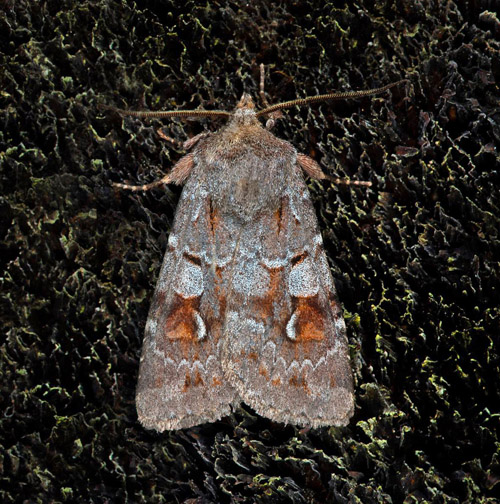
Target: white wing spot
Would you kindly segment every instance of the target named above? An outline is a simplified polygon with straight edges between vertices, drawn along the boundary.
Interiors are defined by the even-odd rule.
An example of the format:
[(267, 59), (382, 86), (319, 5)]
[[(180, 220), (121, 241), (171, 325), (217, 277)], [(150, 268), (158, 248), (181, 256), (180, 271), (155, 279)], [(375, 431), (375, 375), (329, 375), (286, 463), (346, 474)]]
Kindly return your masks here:
[(295, 311), (290, 318), (287, 324), (286, 328), (286, 332), (287, 336), (290, 340), (294, 341), (296, 340), (295, 323), (297, 316)]
[(299, 297), (310, 297), (316, 295), (319, 289), (319, 285), (317, 277), (313, 269), (310, 257), (306, 257), (304, 260), (292, 267), (289, 276), (288, 285), (289, 283), (289, 292), (292, 296)]
[(197, 337), (199, 341), (204, 339), (205, 338), (207, 333), (205, 324), (200, 314), (196, 311), (194, 315), (195, 321), (197, 328)]
[(181, 257), (180, 262), (180, 268), (174, 280), (173, 285), (175, 292), (186, 299), (200, 296), (203, 292), (203, 277), (201, 267)]
[(171, 249), (176, 249), (178, 245), (178, 240), (177, 236), (172, 233), (169, 236), (168, 243), (169, 247), (173, 248)]

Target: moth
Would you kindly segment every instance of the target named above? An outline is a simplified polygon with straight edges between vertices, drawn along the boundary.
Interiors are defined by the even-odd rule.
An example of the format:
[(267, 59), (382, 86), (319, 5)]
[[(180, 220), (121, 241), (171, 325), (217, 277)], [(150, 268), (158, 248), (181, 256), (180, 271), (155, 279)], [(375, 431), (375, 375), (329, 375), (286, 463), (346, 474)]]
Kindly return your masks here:
[[(229, 414), (242, 401), (263, 416), (279, 422), (311, 427), (347, 425), (354, 411), (353, 381), (345, 326), (314, 210), (304, 178), (328, 179), (316, 161), (299, 152), (289, 143), (274, 136), (270, 130), (283, 109), (322, 101), (362, 97), (384, 92), (402, 81), (371, 90), (320, 95), (269, 106), (264, 93), (264, 69), (261, 65), (260, 94), (265, 107), (258, 112), (249, 94), (243, 95), (233, 112), (197, 110), (192, 111), (120, 112), (140, 117), (225, 117), (228, 123), (216, 133), (203, 133), (184, 143), (188, 151), (161, 180), (141, 186), (116, 183), (122, 189), (144, 191), (163, 184), (184, 184), (146, 325), (136, 396), (138, 417), (143, 427), (160, 431), (185, 428), (217, 420)], [(258, 120), (265, 116), (269, 118), (265, 127)]]

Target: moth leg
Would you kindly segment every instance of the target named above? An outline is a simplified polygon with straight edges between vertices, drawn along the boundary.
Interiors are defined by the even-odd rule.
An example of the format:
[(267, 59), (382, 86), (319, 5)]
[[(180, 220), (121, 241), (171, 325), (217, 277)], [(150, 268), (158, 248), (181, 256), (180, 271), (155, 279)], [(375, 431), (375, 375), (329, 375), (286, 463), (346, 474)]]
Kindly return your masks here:
[(209, 135), (209, 133), (201, 133), (183, 142), (166, 135), (160, 127), (157, 131), (157, 133), (161, 138), (177, 148), (187, 150), (191, 149), (199, 140)]
[(319, 164), (314, 160), (310, 157), (306, 155), (301, 153), (297, 153), (297, 161), (299, 165), (305, 172), (308, 176), (312, 178), (321, 180), (327, 178), (327, 176), (322, 170)]
[(373, 184), (371, 182), (363, 181), (353, 181), (346, 179), (334, 178), (327, 175), (323, 172), (319, 164), (314, 160), (305, 154), (297, 153), (297, 161), (299, 165), (305, 172), (309, 177), (320, 180), (324, 179), (328, 180), (333, 183), (338, 184), (351, 185), (366, 186), (370, 186)]
[(206, 132), (202, 132), (187, 140), (183, 143), (183, 147), (185, 150), (189, 150), (203, 138), (210, 136), (210, 133)]
[[(260, 89), (259, 94), (262, 102), (265, 108), (269, 107), (269, 103), (267, 99), (264, 91), (265, 75), (265, 69), (264, 64), (260, 64)], [(274, 111), (276, 112), (271, 112), (265, 126), (267, 130), (271, 130), (274, 126), (277, 120), (283, 117), (282, 111)]]
[(162, 139), (170, 144), (174, 147), (179, 149), (183, 148), (183, 142), (172, 137), (168, 136), (163, 132), (161, 128), (160, 127), (157, 131), (158, 136)]
[(190, 174), (194, 166), (194, 158), (192, 152), (182, 157), (174, 166), (170, 172), (161, 179), (148, 184), (140, 185), (132, 185), (121, 183), (113, 183), (114, 186), (123, 189), (134, 191), (146, 191), (164, 184), (180, 184), (184, 182)]

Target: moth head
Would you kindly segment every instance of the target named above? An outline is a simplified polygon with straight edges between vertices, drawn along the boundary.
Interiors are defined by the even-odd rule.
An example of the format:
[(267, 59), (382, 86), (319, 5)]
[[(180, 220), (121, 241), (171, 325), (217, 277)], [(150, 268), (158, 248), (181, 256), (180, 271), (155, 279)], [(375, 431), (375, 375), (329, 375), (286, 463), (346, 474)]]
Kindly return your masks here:
[(244, 92), (234, 111), (233, 116), (234, 120), (240, 125), (245, 124), (253, 124), (257, 122), (255, 109), (255, 105), (250, 95)]
[(255, 105), (251, 97), (248, 93), (243, 93), (243, 94), (240, 100), (236, 106), (236, 112), (240, 109), (255, 109)]

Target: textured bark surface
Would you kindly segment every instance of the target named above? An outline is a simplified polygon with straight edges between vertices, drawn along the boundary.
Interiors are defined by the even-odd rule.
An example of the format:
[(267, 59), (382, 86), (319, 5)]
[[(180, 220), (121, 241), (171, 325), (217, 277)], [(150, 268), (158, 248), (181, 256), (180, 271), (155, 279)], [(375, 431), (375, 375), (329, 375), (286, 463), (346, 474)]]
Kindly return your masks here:
[[(39, 2), (4, 0), (0, 12), (0, 319), (4, 337), (0, 343), (0, 501), (4, 502), (196, 502), (200, 503), (261, 502), (493, 502), (499, 487), (499, 399), (500, 175), (498, 171), (500, 47), (498, 19), (486, 12), (487, 2), (281, 2), (139, 2), (95, 1)], [(374, 182), (370, 189), (333, 185), (325, 181), (309, 184), (347, 327), (355, 383), (356, 413), (347, 427), (304, 431), (265, 419), (246, 406), (215, 423), (172, 433), (152, 434), (138, 425), (134, 399), (144, 327), (180, 190), (172, 186), (140, 194), (114, 190), (112, 182), (148, 183), (166, 173), (184, 153), (165, 144), (155, 132), (163, 123), (166, 134), (181, 140), (221, 126), (218, 121), (140, 120), (100, 111), (99, 104), (131, 109), (233, 109), (244, 90), (258, 99), (259, 63), (268, 65), (267, 93), (271, 104), (317, 93), (377, 87), (407, 76), (411, 83), (384, 96), (286, 111), (273, 132), (316, 160), (328, 175)]]

